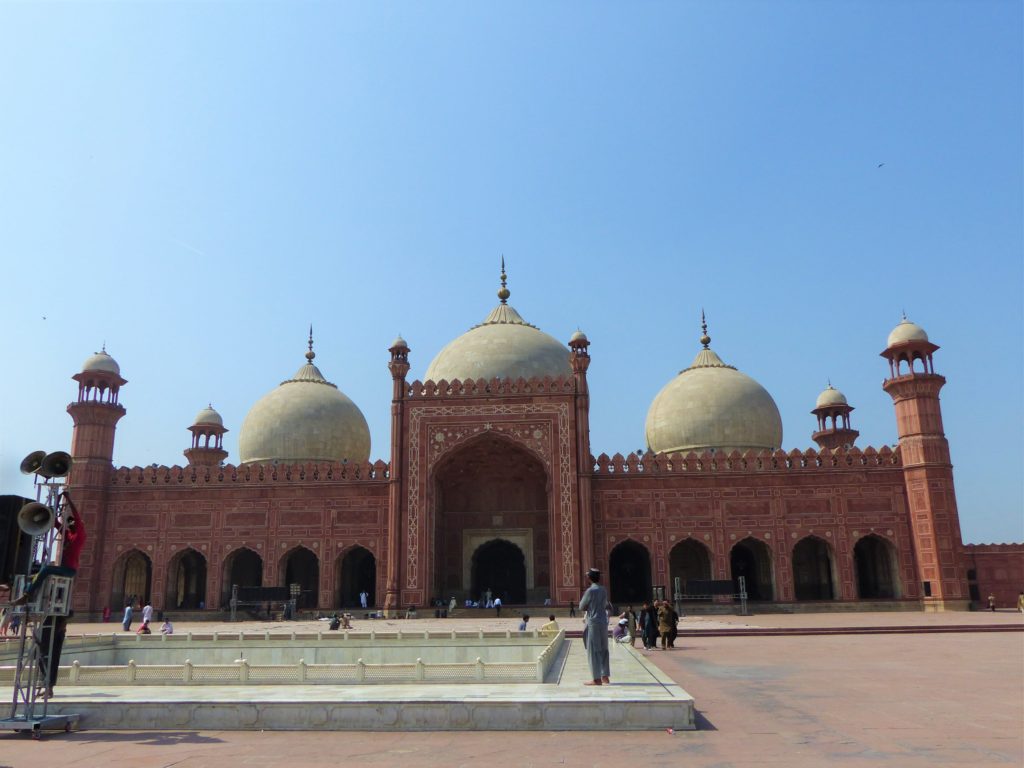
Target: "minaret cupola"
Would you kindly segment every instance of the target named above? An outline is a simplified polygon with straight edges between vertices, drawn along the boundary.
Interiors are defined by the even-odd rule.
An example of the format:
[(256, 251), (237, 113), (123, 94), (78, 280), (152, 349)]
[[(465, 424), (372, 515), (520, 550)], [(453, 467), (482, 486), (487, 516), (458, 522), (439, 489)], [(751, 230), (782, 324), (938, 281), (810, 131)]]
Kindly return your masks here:
[(192, 446), (183, 452), (191, 465), (206, 466), (216, 466), (226, 459), (228, 454), (222, 444), (223, 436), (228, 430), (224, 427), (222, 417), (210, 404), (198, 413), (192, 426), (188, 428), (192, 435)]
[(851, 428), (850, 413), (854, 408), (848, 404), (846, 397), (829, 383), (827, 388), (818, 396), (815, 407), (811, 412), (817, 417), (818, 429), (812, 434), (812, 438), (820, 447), (834, 450), (840, 448), (848, 449), (852, 448), (860, 432)]

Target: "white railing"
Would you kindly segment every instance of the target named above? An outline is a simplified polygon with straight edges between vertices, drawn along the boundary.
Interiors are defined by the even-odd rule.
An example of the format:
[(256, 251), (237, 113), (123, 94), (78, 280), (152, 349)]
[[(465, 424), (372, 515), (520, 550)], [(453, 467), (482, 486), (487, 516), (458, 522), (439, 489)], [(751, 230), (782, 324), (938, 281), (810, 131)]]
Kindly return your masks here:
[[(565, 641), (564, 631), (559, 631), (543, 648), (536, 661), (514, 662), (485, 662), (479, 656), (472, 662), (449, 662), (429, 663), (417, 658), (414, 662), (396, 663), (366, 663), (360, 658), (354, 663), (330, 664), (307, 664), (303, 658), (293, 664), (254, 664), (243, 658), (231, 664), (195, 664), (187, 658), (183, 664), (144, 665), (131, 660), (125, 665), (83, 665), (77, 660), (61, 669), (58, 675), (58, 684), (92, 686), (195, 684), (229, 685), (244, 684), (361, 684), (427, 682), (436, 683), (469, 683), (482, 682), (519, 683), (544, 681)], [(397, 639), (402, 640), (482, 639), (536, 639), (544, 637), (535, 630), (531, 633), (493, 632), (429, 632), (367, 633), (369, 640)], [(185, 635), (146, 639), (112, 635), (114, 646), (156, 643), (177, 643), (179, 638), (189, 638), (185, 643), (209, 640), (210, 636)], [(212, 641), (233, 643), (276, 638), (265, 634), (212, 633)], [(13, 682), (14, 666), (0, 666), (0, 683)], [(343, 642), (358, 633), (331, 633)], [(281, 639), (305, 639), (297, 633), (276, 636)], [(309, 638), (324, 639), (319, 633)], [(93, 638), (111, 639), (104, 635)]]

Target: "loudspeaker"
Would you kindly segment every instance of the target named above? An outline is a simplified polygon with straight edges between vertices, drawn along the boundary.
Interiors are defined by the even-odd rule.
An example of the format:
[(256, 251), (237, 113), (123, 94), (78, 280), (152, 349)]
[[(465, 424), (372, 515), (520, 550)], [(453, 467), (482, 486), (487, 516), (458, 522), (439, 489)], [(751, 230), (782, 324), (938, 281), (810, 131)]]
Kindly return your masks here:
[(15, 495), (0, 495), (0, 583), (11, 584), (15, 573), (27, 573), (30, 560), (33, 537), (22, 532), (18, 525), (18, 514), (24, 506), (33, 500)]

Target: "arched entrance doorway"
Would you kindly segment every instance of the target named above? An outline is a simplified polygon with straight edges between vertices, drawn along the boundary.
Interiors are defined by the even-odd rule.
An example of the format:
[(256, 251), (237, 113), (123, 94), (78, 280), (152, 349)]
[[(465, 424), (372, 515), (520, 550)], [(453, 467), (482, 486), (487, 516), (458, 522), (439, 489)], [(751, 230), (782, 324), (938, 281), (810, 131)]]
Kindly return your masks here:
[(152, 580), (152, 564), (150, 558), (139, 550), (133, 550), (124, 554), (115, 565), (112, 582), (111, 599), (111, 605), (113, 609), (120, 609), (130, 602), (137, 606), (149, 603), (151, 598), (150, 592)]
[(368, 593), (367, 603), (368, 607), (376, 605), (376, 563), (374, 555), (368, 550), (360, 546), (351, 549), (342, 556), (338, 569), (338, 607), (360, 607), (359, 594), (364, 591)]
[[(495, 595), (501, 594), (496, 583), (487, 584), (488, 579), (501, 579), (509, 593), (508, 603), (541, 603), (550, 596), (550, 553), (548, 477), (543, 465), (535, 455), (518, 444), (494, 432), (487, 432), (455, 450), (441, 461), (434, 473), (433, 574), (432, 596), (446, 601), (453, 596), (460, 604), (466, 599), (480, 600), (489, 586)], [(498, 546), (492, 553), (498, 558), (492, 575), (490, 562), (479, 557), (480, 550), (492, 541), (504, 541), (509, 547)], [(519, 558), (523, 561), (523, 576), (519, 576)]]
[(887, 599), (900, 597), (901, 591), (897, 573), (897, 556), (895, 548), (891, 542), (875, 534), (870, 534), (860, 539), (854, 547), (854, 559), (859, 599)]
[(299, 585), (299, 594), (296, 600), (296, 607), (301, 609), (306, 608), (314, 608), (318, 607), (319, 573), (319, 561), (315, 554), (307, 548), (301, 546), (294, 549), (285, 556), (281, 570), (282, 576), (282, 586), (290, 587), (294, 585)]
[(225, 559), (223, 569), (222, 607), (227, 607), (231, 594), (233, 584), (242, 587), (259, 587), (263, 585), (263, 567), (262, 558), (254, 551), (245, 546), (232, 552)]
[(670, 569), (670, 582), (669, 588), (674, 598), (675, 590), (675, 579), (679, 579), (681, 593), (694, 592), (687, 589), (688, 582), (712, 580), (711, 558), (709, 550), (702, 544), (691, 537), (676, 544), (671, 550), (669, 559)]
[(647, 549), (636, 541), (627, 540), (615, 545), (609, 556), (609, 577), (610, 601), (616, 605), (620, 604), (637, 606), (652, 598), (652, 581), (650, 556)]
[(508, 541), (499, 539), (490, 541), (478, 547), (472, 555), (471, 578), (471, 595), (482, 595), (489, 589), (494, 597), (500, 597), (504, 604), (522, 604), (527, 602), (526, 565), (524, 553), (519, 547)]
[(835, 593), (832, 558), (830, 548), (826, 541), (815, 536), (808, 536), (797, 543), (793, 550), (792, 559), (795, 599), (800, 600), (835, 600)]
[(206, 559), (196, 550), (189, 548), (175, 555), (170, 561), (167, 571), (168, 576), (164, 604), (166, 609), (198, 609), (206, 607), (206, 592), (207, 570)]
[(739, 591), (739, 578), (744, 576), (748, 599), (754, 601), (769, 601), (773, 599), (773, 577), (771, 555), (769, 548), (764, 542), (749, 536), (733, 546), (730, 555), (730, 566), (735, 589)]

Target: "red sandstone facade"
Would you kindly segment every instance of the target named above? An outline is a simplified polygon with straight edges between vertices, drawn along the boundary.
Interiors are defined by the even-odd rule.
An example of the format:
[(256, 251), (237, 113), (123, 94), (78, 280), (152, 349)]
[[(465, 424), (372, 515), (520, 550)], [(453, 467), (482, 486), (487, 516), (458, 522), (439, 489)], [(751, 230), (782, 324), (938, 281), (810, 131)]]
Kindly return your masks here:
[(845, 448), (856, 436), (844, 410), (835, 439), (818, 430), (820, 451), (591, 456), (589, 440), (588, 341), (580, 334), (567, 348), (573, 374), (555, 379), (408, 383), (408, 346), (390, 349), (393, 392), (390, 462), (222, 465), (221, 431), (194, 432), (186, 467), (112, 467), (115, 425), (126, 412), (119, 402), (120, 375), (103, 371), (79, 373), (79, 399), (67, 408), (74, 421), (70, 490), (92, 527), (77, 580), (75, 607), (85, 613), (120, 607), (130, 594), (166, 609), (222, 608), (234, 583), (251, 586), (302, 584), (305, 606), (327, 610), (353, 603), (365, 588), (373, 604), (390, 610), (425, 605), (434, 597), (479, 598), (485, 589), (502, 587), (512, 602), (578, 601), (587, 567), (595, 565), (607, 571), (613, 602), (636, 602), (650, 595), (650, 587), (700, 579), (745, 577), (751, 599), (786, 603), (896, 600), (933, 608), (965, 606), (968, 596), (967, 570), (1005, 574), (1000, 600), (1009, 602), (1022, 580), (1020, 547), (1000, 554), (962, 547), (948, 447), (942, 429), (938, 392), (945, 380), (932, 369), (933, 344), (910, 340), (883, 352), (892, 367), (883, 388), (893, 397), (900, 442), (897, 450)]

